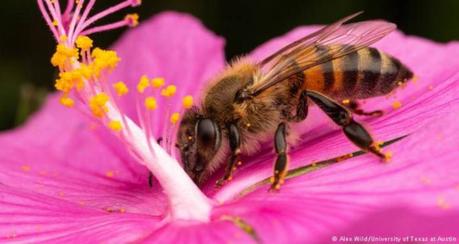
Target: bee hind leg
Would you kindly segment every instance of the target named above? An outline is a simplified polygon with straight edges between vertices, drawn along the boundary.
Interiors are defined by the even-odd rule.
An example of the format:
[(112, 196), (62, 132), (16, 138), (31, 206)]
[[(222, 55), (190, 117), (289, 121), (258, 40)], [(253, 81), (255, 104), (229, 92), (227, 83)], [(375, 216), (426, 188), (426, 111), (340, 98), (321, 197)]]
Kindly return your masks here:
[(287, 124), (283, 122), (279, 124), (279, 125), (276, 131), (274, 140), (277, 157), (274, 167), (274, 173), (271, 179), (272, 184), (270, 190), (279, 190), (281, 185), (284, 183), (284, 180), (287, 173), (288, 160), (287, 153), (287, 142), (286, 138), (287, 134)]
[(217, 186), (221, 186), (225, 184), (226, 182), (231, 180), (233, 172), (236, 170), (237, 166), (241, 164), (240, 157), (240, 136), (238, 128), (234, 124), (230, 124), (228, 127), (229, 135), (229, 141), (231, 153), (231, 155), (228, 161), (223, 178), (217, 181)]
[(371, 136), (368, 132), (362, 125), (357, 122), (353, 120), (351, 112), (334, 100), (314, 91), (308, 91), (308, 96), (313, 102), (317, 104), (319, 108), (325, 112), (336, 124), (342, 127), (343, 131), (348, 139), (354, 144), (363, 150), (370, 152), (387, 161), (390, 157), (390, 154), (384, 154), (381, 150), (379, 144), (375, 142)]
[(346, 107), (348, 109), (353, 113), (359, 115), (377, 117), (379, 117), (383, 115), (383, 111), (381, 110), (376, 110), (367, 112), (360, 108), (360, 104), (355, 100), (346, 99), (342, 101), (342, 105)]

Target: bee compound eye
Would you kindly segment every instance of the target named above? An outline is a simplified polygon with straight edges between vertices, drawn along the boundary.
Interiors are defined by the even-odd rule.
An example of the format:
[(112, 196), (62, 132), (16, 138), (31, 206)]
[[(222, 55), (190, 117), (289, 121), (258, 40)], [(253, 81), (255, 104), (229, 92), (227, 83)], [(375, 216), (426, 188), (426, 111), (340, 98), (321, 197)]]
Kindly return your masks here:
[(208, 119), (203, 119), (198, 121), (196, 125), (196, 137), (198, 145), (198, 147), (209, 147), (209, 146), (213, 147), (215, 144), (217, 140), (218, 134), (218, 128), (214, 122), (212, 120)]

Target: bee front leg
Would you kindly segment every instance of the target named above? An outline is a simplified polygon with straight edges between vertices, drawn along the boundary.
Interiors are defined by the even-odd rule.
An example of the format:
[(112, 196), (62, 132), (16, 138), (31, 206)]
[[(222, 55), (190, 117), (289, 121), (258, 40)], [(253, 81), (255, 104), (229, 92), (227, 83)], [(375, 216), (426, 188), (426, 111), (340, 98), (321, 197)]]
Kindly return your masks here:
[(271, 179), (272, 184), (270, 190), (279, 190), (284, 181), (287, 171), (288, 162), (287, 151), (287, 142), (286, 138), (287, 134), (287, 126), (285, 122), (281, 122), (278, 127), (275, 134), (275, 149), (277, 154), (277, 158), (275, 163), (273, 176)]
[(385, 160), (389, 159), (391, 155), (382, 153), (380, 149), (379, 144), (374, 141), (371, 136), (363, 126), (357, 122), (353, 120), (351, 112), (332, 99), (325, 96), (319, 93), (312, 91), (308, 91), (308, 97), (312, 99), (319, 107), (322, 110), (337, 124), (343, 128), (343, 131), (349, 140), (354, 144), (363, 150), (370, 152)]
[(240, 157), (240, 134), (238, 129), (235, 124), (231, 124), (228, 126), (229, 136), (229, 142), (231, 153), (231, 155), (228, 161), (223, 178), (217, 181), (217, 186), (221, 186), (232, 179), (232, 175), (235, 170), (236, 170), (237, 166), (241, 164)]

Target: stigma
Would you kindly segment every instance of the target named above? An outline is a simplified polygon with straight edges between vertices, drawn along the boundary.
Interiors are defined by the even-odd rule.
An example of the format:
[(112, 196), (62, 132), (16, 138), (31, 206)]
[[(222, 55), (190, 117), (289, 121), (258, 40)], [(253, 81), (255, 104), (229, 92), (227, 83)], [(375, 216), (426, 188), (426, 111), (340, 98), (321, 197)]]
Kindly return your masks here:
[[(101, 18), (125, 8), (140, 5), (141, 0), (125, 0), (99, 13), (89, 16), (96, 0), (89, 0), (85, 5), (85, 0), (68, 0), (65, 12), (61, 12), (61, 7), (58, 0), (37, 0), (40, 9), (57, 42), (55, 51), (50, 60), (52, 66), (57, 67), (59, 74), (54, 85), (60, 96), (59, 102), (67, 108), (77, 110), (87, 115), (95, 121), (113, 133), (139, 163), (146, 166), (159, 181), (170, 201), (171, 205), (172, 217), (183, 219), (208, 220), (211, 207), (210, 202), (188, 176), (182, 168), (174, 156), (175, 134), (178, 129), (177, 124), (185, 110), (191, 108), (193, 104), (193, 98), (189, 95), (182, 97), (182, 107), (177, 111), (170, 111), (178, 89), (176, 85), (169, 83), (162, 77), (150, 77), (142, 74), (137, 81), (118, 81), (111, 84), (107, 78), (122, 60), (115, 51), (95, 47), (94, 42), (88, 35), (98, 32), (110, 30), (124, 26), (133, 27), (138, 25), (139, 16), (135, 14), (130, 14), (120, 20), (110, 24), (100, 25), (94, 25)], [(162, 133), (156, 136), (163, 138), (162, 147), (158, 144), (154, 134), (155, 125), (151, 122), (154, 116), (161, 117), (165, 122)], [(132, 118), (123, 110), (119, 103), (126, 99), (137, 108), (136, 117)]]

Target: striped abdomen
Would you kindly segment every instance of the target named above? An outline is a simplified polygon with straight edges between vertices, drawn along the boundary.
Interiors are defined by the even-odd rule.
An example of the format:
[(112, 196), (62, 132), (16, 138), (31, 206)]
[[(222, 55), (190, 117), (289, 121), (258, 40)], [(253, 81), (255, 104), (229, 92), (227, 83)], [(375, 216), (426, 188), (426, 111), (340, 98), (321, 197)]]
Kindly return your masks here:
[(305, 81), (303, 87), (304, 88), (318, 91), (335, 98), (349, 98), (360, 99), (388, 94), (398, 86), (413, 77), (413, 73), (397, 59), (381, 52), (374, 48), (364, 48), (340, 58), (327, 62), (304, 71), (304, 77)]

